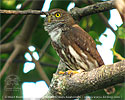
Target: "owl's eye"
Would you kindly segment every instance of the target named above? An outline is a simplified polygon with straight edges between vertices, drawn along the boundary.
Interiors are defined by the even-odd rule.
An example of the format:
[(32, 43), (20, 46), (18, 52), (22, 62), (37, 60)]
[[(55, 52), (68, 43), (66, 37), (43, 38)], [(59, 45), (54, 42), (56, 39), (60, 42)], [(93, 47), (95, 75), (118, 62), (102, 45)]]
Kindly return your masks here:
[(57, 17), (61, 17), (61, 14), (60, 13), (56, 13), (55, 16)]

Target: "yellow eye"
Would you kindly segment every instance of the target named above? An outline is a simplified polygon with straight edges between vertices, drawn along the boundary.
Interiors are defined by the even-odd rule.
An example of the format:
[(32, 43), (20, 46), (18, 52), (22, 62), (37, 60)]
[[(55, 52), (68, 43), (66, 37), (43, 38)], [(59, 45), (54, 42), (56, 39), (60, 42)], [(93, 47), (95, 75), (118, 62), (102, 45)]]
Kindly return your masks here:
[(60, 17), (62, 15), (60, 13), (56, 13), (55, 15), (56, 17)]

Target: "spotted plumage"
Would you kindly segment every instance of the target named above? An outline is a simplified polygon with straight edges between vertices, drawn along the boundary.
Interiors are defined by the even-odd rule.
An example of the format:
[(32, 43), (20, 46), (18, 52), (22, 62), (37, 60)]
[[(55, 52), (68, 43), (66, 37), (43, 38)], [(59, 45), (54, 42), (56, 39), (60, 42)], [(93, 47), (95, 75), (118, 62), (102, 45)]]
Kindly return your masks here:
[[(52, 40), (52, 44), (55, 49), (60, 57), (62, 61), (62, 62), (66, 64), (68, 69), (74, 70), (78, 70), (81, 69), (86, 71), (91, 70), (94, 68), (98, 67), (104, 64), (102, 59), (99, 54), (96, 48), (96, 45), (94, 41), (89, 35), (89, 34), (82, 29), (79, 25), (75, 24), (75, 22), (72, 17), (68, 13), (63, 10), (58, 9), (54, 9), (50, 11), (49, 10), (47, 17), (45, 21), (45, 30), (48, 31), (50, 36)], [(60, 17), (57, 17), (54, 15), (59, 14), (60, 14)], [(64, 17), (65, 14), (65, 19)]]

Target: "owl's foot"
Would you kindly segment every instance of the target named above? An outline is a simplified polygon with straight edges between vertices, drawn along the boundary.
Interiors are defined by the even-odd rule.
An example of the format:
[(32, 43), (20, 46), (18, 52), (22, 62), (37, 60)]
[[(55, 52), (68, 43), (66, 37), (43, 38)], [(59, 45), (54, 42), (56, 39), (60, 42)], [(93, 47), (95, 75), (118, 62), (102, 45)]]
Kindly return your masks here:
[(65, 72), (61, 71), (59, 71), (59, 74), (65, 74)]
[(61, 71), (59, 71), (59, 74), (67, 75), (71, 75), (76, 74), (80, 72), (79, 70), (75, 71), (71, 70), (69, 70), (65, 72)]
[(79, 73), (78, 71), (69, 70), (65, 72), (67, 73), (65, 74), (71, 75)]

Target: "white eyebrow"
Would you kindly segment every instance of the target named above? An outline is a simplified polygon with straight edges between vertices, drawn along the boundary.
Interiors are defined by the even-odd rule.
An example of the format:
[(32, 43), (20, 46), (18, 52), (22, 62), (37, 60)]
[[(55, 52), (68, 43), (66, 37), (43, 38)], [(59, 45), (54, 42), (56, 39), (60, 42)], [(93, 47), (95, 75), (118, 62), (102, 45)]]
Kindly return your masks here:
[(54, 14), (58, 12), (61, 13), (59, 11), (55, 11), (51, 13)]

